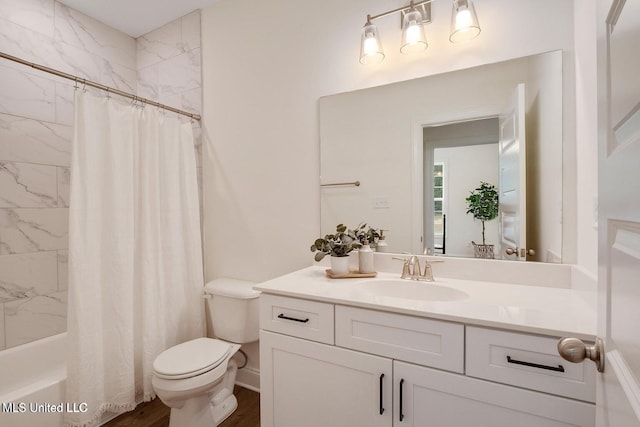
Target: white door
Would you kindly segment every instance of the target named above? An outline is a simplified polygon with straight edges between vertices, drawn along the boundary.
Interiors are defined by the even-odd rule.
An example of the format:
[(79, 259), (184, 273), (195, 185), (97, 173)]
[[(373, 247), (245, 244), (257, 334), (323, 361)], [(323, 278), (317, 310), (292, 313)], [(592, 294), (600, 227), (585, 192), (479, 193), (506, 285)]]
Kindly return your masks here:
[(392, 427), (392, 360), (384, 358), (274, 333), (261, 331), (260, 339), (261, 389), (261, 427)]
[(510, 101), (499, 118), (499, 214), (500, 246), (499, 250), (501, 255), (495, 257), (501, 259), (526, 260), (526, 157), (525, 120), (525, 84), (518, 84)]
[(640, 0), (598, 0), (598, 57), (600, 66), (598, 70), (599, 85), (605, 89), (599, 91), (599, 235), (599, 333), (605, 342), (606, 356), (604, 373), (599, 375), (597, 405), (597, 427), (640, 426), (640, 171)]

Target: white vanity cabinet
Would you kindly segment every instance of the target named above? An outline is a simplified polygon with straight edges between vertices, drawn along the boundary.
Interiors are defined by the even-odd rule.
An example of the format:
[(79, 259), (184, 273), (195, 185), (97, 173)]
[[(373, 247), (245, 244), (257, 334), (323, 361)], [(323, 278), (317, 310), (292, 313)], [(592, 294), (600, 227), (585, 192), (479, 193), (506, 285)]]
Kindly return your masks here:
[[(568, 367), (562, 372), (536, 367), (540, 365), (554, 367), (559, 363), (550, 346), (557, 338), (483, 328), (428, 318), (308, 300), (264, 294), (261, 298), (261, 426), (266, 427), (322, 426), (343, 427), (373, 426), (460, 427), (471, 425), (491, 427), (514, 426), (530, 427), (595, 426), (595, 408), (591, 401), (595, 373), (582, 368), (585, 364)], [(525, 361), (527, 365), (505, 362), (507, 355), (517, 361)]]

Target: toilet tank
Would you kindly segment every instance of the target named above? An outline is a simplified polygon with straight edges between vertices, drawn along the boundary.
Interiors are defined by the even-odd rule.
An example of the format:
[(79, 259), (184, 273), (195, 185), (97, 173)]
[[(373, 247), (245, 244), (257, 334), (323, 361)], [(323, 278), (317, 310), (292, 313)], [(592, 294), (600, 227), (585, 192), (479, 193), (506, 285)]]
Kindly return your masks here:
[(252, 289), (254, 282), (240, 280), (228, 278), (220, 278), (206, 283), (205, 290), (207, 298), (208, 312), (213, 330), (214, 336), (223, 340), (238, 343), (247, 343), (257, 341), (259, 336), (259, 298), (260, 292)]

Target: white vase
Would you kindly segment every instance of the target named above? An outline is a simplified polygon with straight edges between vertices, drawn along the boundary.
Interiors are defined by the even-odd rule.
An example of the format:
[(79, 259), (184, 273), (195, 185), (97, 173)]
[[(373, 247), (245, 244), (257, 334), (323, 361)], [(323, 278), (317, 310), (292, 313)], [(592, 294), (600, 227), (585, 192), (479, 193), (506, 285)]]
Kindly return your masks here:
[(349, 256), (339, 257), (331, 256), (330, 258), (331, 268), (331, 272), (335, 275), (344, 275), (349, 274), (350, 270), (349, 269)]
[(360, 248), (358, 252), (359, 264), (359, 273), (366, 274), (375, 273), (374, 262), (374, 257), (373, 252), (369, 245), (365, 244)]

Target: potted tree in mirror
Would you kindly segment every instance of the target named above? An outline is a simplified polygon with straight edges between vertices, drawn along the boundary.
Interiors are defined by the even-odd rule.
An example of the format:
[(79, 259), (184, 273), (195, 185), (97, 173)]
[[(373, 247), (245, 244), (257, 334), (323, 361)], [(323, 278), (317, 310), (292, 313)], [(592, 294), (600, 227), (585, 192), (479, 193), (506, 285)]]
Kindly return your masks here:
[(336, 228), (336, 233), (326, 235), (322, 238), (316, 239), (309, 249), (313, 252), (317, 252), (314, 257), (317, 262), (321, 261), (327, 254), (331, 256), (331, 270), (334, 275), (344, 275), (349, 274), (349, 254), (355, 249), (359, 248), (361, 245), (359, 241), (347, 233), (347, 227), (340, 223)]
[(494, 258), (494, 244), (487, 245), (485, 239), (485, 222), (496, 218), (498, 214), (499, 202), (499, 195), (494, 185), (481, 181), (481, 185), (471, 192), (470, 196), (465, 199), (467, 203), (467, 214), (472, 214), (474, 218), (482, 221), (482, 244), (480, 245), (472, 241), (474, 249), (474, 256), (477, 258)]

